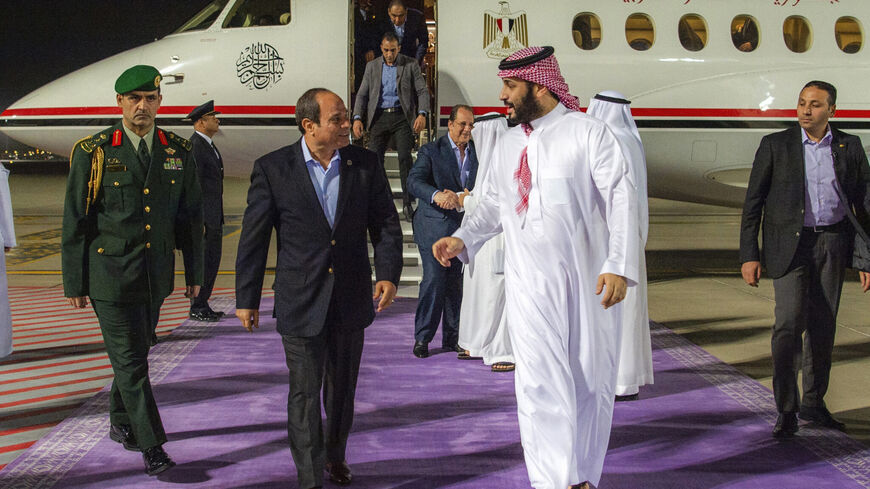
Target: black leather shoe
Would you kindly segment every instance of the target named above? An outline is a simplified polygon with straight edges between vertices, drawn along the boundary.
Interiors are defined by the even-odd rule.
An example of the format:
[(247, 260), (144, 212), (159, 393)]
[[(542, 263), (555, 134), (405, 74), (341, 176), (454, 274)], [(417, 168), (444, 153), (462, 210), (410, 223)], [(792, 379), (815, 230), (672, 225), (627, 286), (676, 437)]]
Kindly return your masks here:
[(793, 413), (780, 413), (772, 433), (773, 437), (779, 439), (786, 439), (794, 437), (798, 430), (797, 414)]
[(817, 407), (801, 406), (800, 411), (798, 415), (800, 419), (810, 422), (817, 425), (845, 432), (845, 424), (834, 418), (826, 407)]
[(418, 358), (427, 358), (429, 355), (428, 345), (419, 341), (415, 341), (415, 344), (413, 348), (413, 354)]
[(162, 473), (176, 465), (170, 458), (167, 453), (163, 450), (162, 446), (154, 446), (143, 451), (143, 458), (146, 472), (149, 476), (153, 476)]
[(132, 451), (141, 451), (136, 441), (130, 425), (118, 424), (120, 425), (110, 424), (109, 438), (114, 441), (122, 444), (125, 449)]
[(404, 218), (407, 222), (411, 222), (413, 217), (413, 210), (411, 205), (406, 203), (403, 207), (403, 214)]
[(329, 476), (330, 480), (340, 485), (347, 485), (351, 483), (352, 477), (351, 471), (345, 460), (340, 462), (327, 462), (325, 465), (325, 469)]
[(639, 395), (640, 394), (636, 393), (635, 394), (623, 395), (616, 395), (615, 398), (615, 402), (621, 402), (636, 401), (639, 399)]
[(217, 322), (221, 319), (221, 315), (213, 311), (208, 310), (204, 311), (190, 311), (189, 318), (197, 321), (210, 322)]
[(460, 347), (458, 344), (454, 343), (452, 344), (446, 344), (442, 345), (443, 350), (459, 353), (465, 353), (465, 349)]

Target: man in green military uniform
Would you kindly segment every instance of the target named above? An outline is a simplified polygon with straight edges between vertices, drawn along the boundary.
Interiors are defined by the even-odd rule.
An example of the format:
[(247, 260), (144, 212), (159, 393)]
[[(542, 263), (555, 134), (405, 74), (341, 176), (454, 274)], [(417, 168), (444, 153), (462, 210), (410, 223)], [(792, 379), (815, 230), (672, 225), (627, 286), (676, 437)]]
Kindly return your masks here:
[(110, 397), (110, 437), (128, 449), (142, 451), (147, 474), (155, 475), (175, 466), (162, 447), (167, 440), (150, 384), (147, 357), (162, 302), (173, 291), (175, 248), (183, 250), (187, 297), (193, 297), (198, 293), (202, 276), (202, 203), (189, 141), (155, 126), (155, 117), (162, 100), (159, 71), (152, 66), (139, 65), (126, 70), (115, 82), (117, 103), (122, 111), (122, 120), (113, 126), (78, 142), (72, 150), (63, 219), (62, 256), (64, 292), (70, 304), (78, 308), (86, 307), (89, 297), (98, 318), (114, 376)]

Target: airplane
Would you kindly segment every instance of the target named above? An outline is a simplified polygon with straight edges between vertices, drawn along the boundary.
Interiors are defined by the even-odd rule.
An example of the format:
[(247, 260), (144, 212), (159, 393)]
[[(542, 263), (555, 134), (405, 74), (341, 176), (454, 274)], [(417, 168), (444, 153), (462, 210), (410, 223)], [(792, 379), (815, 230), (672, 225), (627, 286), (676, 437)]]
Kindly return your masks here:
[[(572, 92), (586, 103), (598, 91), (615, 90), (628, 96), (645, 146), (650, 197), (740, 207), (754, 154), (762, 135), (796, 124), (796, 98), (803, 84), (816, 78), (833, 83), (839, 91), (834, 125), (870, 140), (870, 104), (864, 83), (870, 76), (863, 24), (870, 24), (870, 3), (863, 0), (549, 0), (426, 0), (427, 24), (434, 40), (424, 66), (434, 104), (428, 127), (443, 132), (451, 106), (461, 103), (473, 106), (476, 114), (505, 111), (498, 97), (502, 82), (495, 76), (499, 60), (525, 45), (552, 45)], [(321, 85), (351, 100), (353, 85), (353, 0), (214, 0), (171, 35), (72, 72), (30, 93), (0, 114), (0, 130), (16, 140), (65, 155), (76, 141), (115, 122), (120, 113), (113, 96), (113, 82), (122, 68), (137, 64), (154, 64), (164, 76), (158, 124), (185, 136), (193, 130), (182, 118), (195, 106), (214, 98), (223, 126), (217, 137), (228, 175), (248, 176), (254, 159), (297, 138), (294, 102), (306, 89)]]

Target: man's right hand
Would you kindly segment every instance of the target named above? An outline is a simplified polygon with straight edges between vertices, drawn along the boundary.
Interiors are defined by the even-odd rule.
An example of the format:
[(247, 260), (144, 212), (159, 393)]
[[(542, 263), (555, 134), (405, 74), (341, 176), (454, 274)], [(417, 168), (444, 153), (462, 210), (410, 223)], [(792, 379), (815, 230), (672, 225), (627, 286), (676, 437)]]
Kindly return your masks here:
[(465, 247), (464, 243), (461, 239), (450, 236), (439, 239), (432, 247), (433, 256), (437, 259), (442, 266), (447, 267), (451, 266), (450, 260), (458, 255)]
[(253, 328), (258, 328), (259, 314), (258, 309), (236, 309), (236, 317), (240, 319), (242, 326), (249, 332), (253, 332)]
[(356, 139), (362, 138), (363, 134), (363, 125), (361, 121), (362, 120), (356, 119), (353, 123), (353, 132)]
[(459, 205), (459, 199), (456, 193), (448, 189), (444, 190), (436, 193), (433, 200), (440, 208), (445, 209), (456, 209)]
[(69, 297), (67, 298), (69, 305), (70, 305), (76, 308), (83, 308), (88, 305), (88, 301), (86, 295), (81, 297)]
[(741, 271), (744, 281), (749, 285), (756, 288), (761, 277), (761, 261), (750, 261), (743, 263)]

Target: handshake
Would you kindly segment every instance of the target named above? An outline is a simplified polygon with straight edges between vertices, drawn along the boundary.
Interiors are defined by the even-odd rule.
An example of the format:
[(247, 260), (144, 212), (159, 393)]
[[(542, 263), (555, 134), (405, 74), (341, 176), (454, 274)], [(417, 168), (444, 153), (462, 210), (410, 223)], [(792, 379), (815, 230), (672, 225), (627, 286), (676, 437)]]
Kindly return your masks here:
[(459, 194), (451, 190), (446, 189), (442, 191), (436, 192), (433, 198), (434, 203), (443, 209), (447, 210), (456, 209), (464, 207), (464, 203), (465, 197), (471, 192), (467, 189), (465, 189)]

